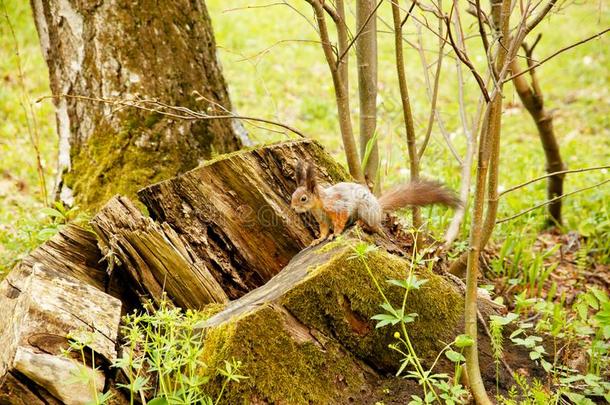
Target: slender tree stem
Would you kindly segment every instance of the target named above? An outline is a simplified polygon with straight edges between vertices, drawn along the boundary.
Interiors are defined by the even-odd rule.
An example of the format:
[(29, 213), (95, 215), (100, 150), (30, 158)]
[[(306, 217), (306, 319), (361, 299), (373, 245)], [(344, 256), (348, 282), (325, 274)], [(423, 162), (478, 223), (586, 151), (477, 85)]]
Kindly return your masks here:
[(364, 182), (364, 177), (353, 132), (349, 102), (348, 61), (348, 56), (346, 51), (348, 47), (347, 38), (347, 30), (343, 0), (337, 0), (336, 5), (336, 11), (341, 23), (337, 23), (337, 28), (339, 43), (339, 52), (346, 53), (340, 58), (336, 58), (330, 39), (329, 33), (325, 18), (325, 11), (322, 3), (318, 0), (306, 0), (312, 5), (318, 26), (324, 54), (332, 77), (335, 93), (339, 123), (348, 166), (350, 173), (355, 180), (362, 183)]
[[(396, 66), (402, 105), (404, 123), (407, 141), (407, 146), (409, 157), (410, 173), (411, 181), (419, 179), (419, 159), (416, 146), (414, 123), (406, 78), (403, 50), (402, 37), (402, 24), (398, 0), (391, 0), (394, 30), (395, 50)], [(412, 212), (413, 217), (412, 221), (415, 228), (420, 228), (422, 224), (421, 212), (419, 208), (415, 207)], [(408, 14), (410, 14), (415, 4), (414, 1)]]
[[(356, 5), (356, 23), (359, 36), (356, 42), (356, 52), (358, 79), (360, 114), (359, 120), (360, 124), (360, 149), (361, 157), (364, 158), (368, 144), (375, 134), (377, 115), (377, 89), (378, 85), (377, 68), (377, 34), (376, 13), (377, 7), (374, 0), (357, 0)], [(379, 155), (378, 144), (375, 140), (363, 170), (367, 183), (378, 188), (377, 171), (379, 164)]]

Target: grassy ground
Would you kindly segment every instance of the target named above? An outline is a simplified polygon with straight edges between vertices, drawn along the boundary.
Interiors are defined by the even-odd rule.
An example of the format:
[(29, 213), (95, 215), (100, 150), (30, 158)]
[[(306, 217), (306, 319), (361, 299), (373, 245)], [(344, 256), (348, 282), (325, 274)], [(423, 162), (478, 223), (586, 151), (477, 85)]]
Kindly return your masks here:
[[(305, 4), (294, 2), (301, 14), (284, 5), (255, 8), (270, 2), (250, 0), (206, 1), (213, 20), (221, 59), (234, 104), (239, 112), (286, 122), (322, 142), (334, 156), (343, 160), (331, 82), (319, 45), (309, 41), (316, 40), (311, 13)], [(48, 220), (40, 211), (42, 204), (34, 150), (28, 129), (35, 122), (25, 114), (30, 101), (49, 94), (47, 74), (28, 4), (14, 0), (4, 0), (0, 22), (0, 156), (0, 272), (44, 238)], [(574, 49), (545, 64), (538, 72), (548, 107), (554, 111), (556, 129), (565, 159), (570, 168), (607, 164), (610, 144), (610, 95), (608, 91), (610, 54), (607, 37)], [(379, 134), (384, 186), (408, 179), (404, 134), (393, 60), (392, 37), (384, 24), (390, 21), (389, 7), (381, 7), (380, 55)], [(532, 121), (520, 104), (516, 95), (510, 87), (507, 92), (502, 145), (501, 189), (544, 173), (544, 157)], [(539, 27), (544, 36), (535, 54), (541, 57), (603, 29), (610, 16), (610, 7), (603, 1), (569, 5)], [(608, 185), (568, 198), (565, 203), (566, 230), (591, 231), (610, 216)], [(445, 73), (440, 85), (439, 108), (456, 149), (464, 151), (464, 137), (460, 128), (454, 58), (450, 55), (444, 57)], [(459, 167), (435, 126), (430, 144), (422, 163), (425, 176), (442, 179), (456, 188), (459, 183)], [(47, 101), (33, 105), (44, 171), (50, 189), (55, 164), (57, 139), (52, 104)], [(421, 62), (417, 51), (406, 45), (405, 49), (408, 77), (419, 138), (426, 129), (429, 105)], [(501, 200), (499, 218), (507, 216), (545, 199), (545, 183), (540, 182)], [(497, 233), (502, 238), (517, 232), (533, 239), (543, 221), (544, 210), (538, 210), (513, 222), (500, 226)], [(607, 171), (570, 175), (566, 181), (566, 192), (606, 179)], [(252, 138), (258, 142), (269, 142), (286, 138), (280, 134), (249, 126)], [(476, 107), (476, 87), (472, 78), (467, 75), (465, 85), (468, 113), (474, 114)], [(422, 32), (428, 65), (436, 60), (436, 41), (424, 28)], [(450, 219), (450, 213), (436, 208), (430, 213), (434, 225), (440, 227)], [(406, 34), (411, 42), (419, 40), (416, 25), (409, 22)], [(482, 57), (473, 53), (478, 46), (475, 38), (469, 46), (477, 63), (482, 64)], [(465, 25), (471, 32), (477, 28), (465, 16)], [(354, 118), (357, 94), (352, 90)], [(14, 27), (15, 39), (7, 22)], [(23, 81), (18, 72), (21, 64)]]

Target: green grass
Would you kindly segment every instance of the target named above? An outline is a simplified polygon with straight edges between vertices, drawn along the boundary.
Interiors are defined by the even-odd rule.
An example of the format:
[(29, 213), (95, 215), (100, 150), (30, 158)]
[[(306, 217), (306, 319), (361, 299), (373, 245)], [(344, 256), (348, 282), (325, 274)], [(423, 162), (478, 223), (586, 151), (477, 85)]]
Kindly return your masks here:
[[(338, 127), (331, 80), (319, 44), (310, 42), (317, 39), (311, 24), (312, 14), (305, 2), (291, 2), (304, 16), (284, 5), (248, 9), (274, 2), (259, 0), (235, 0), (231, 1), (211, 0), (206, 2), (212, 18), (224, 73), (230, 88), (233, 104), (239, 113), (277, 120), (294, 126), (321, 142), (340, 161), (344, 160)], [(0, 271), (5, 270), (26, 252), (40, 242), (38, 233), (49, 221), (42, 213), (34, 151), (28, 135), (26, 116), (20, 102), (25, 97), (31, 101), (49, 94), (47, 70), (42, 56), (29, 6), (26, 2), (3, 0), (17, 37), (13, 39), (1, 5), (0, 32), (0, 157)], [(610, 146), (609, 37), (603, 37), (562, 54), (537, 70), (548, 108), (554, 111), (554, 122), (564, 158), (570, 169), (607, 164)], [(379, 105), (379, 134), (384, 187), (409, 178), (399, 95), (395, 77), (392, 37), (382, 21), (390, 22), (389, 6), (381, 6), (380, 20)], [(508, 106), (503, 119), (501, 189), (544, 174), (544, 156), (532, 121), (509, 85), (504, 103)], [(539, 58), (601, 30), (610, 18), (610, 8), (604, 1), (572, 3), (540, 26), (543, 38), (536, 51)], [(608, 185), (565, 199), (565, 229), (578, 229), (608, 218), (610, 210)], [(464, 139), (459, 122), (454, 56), (446, 55), (444, 59), (445, 72), (440, 84), (439, 109), (457, 150), (464, 151)], [(422, 165), (424, 176), (441, 179), (457, 189), (459, 182), (458, 164), (451, 156), (436, 126)], [(404, 50), (419, 143), (426, 128), (429, 106), (421, 63), (417, 51), (407, 45)], [(49, 188), (54, 174), (57, 140), (53, 107), (50, 101), (33, 104), (40, 135), (41, 153)], [(544, 180), (505, 197), (500, 202), (499, 219), (545, 200)], [(531, 236), (540, 230), (545, 212), (541, 208), (515, 221), (498, 226), (496, 235), (500, 237), (519, 231)], [(565, 187), (567, 192), (607, 179), (607, 171), (568, 175)], [(285, 135), (248, 125), (251, 137), (261, 143), (285, 139)], [(476, 108), (477, 89), (473, 79), (465, 70), (468, 113), (472, 115)], [(451, 212), (435, 208), (426, 212), (437, 230), (449, 221)], [(475, 37), (467, 43), (473, 59), (480, 66), (482, 59), (476, 52), (480, 43)], [(436, 40), (424, 27), (422, 31), (425, 48), (436, 49)], [(406, 24), (406, 36), (411, 41), (418, 41), (414, 21)], [(351, 93), (355, 129), (357, 125), (357, 93), (354, 87)], [(477, 29), (471, 18), (463, 16), (468, 34)], [(355, 84), (355, 56), (351, 55), (352, 85)], [(19, 85), (19, 58), (24, 72), (24, 85)], [(432, 50), (426, 56), (430, 65), (436, 59)], [(348, 13), (353, 28), (353, 12)], [(20, 58), (15, 57), (16, 46), (20, 52)]]
[[(275, 3), (267, 0), (231, 0), (208, 0), (207, 4), (214, 25), (220, 58), (237, 113), (280, 121), (295, 127), (321, 142), (334, 157), (344, 162), (331, 80), (319, 44), (312, 26), (312, 14), (305, 2), (291, 2), (303, 15), (284, 5), (251, 8)], [(25, 254), (55, 232), (76, 213), (62, 208), (44, 209), (36, 166), (36, 157), (28, 128), (36, 122), (42, 161), (49, 191), (53, 182), (57, 151), (54, 110), (51, 101), (31, 102), (50, 93), (46, 65), (43, 59), (28, 3), (16, 0), (0, 0), (0, 266), (0, 278)], [(537, 70), (548, 110), (554, 111), (554, 123), (564, 159), (570, 169), (608, 164), (610, 145), (610, 39), (610, 34), (564, 53)], [(516, 297), (517, 312), (527, 302), (525, 314), (529, 317), (530, 297), (539, 297), (554, 268), (544, 253), (551, 255), (555, 250), (535, 246), (545, 218), (544, 208), (496, 227), (496, 239), (503, 243), (491, 265), (491, 274), (497, 279), (506, 279), (506, 285), (518, 285), (523, 293)], [(391, 21), (388, 4), (381, 7), (379, 81), (379, 115), (378, 126), (384, 187), (408, 179), (409, 175), (400, 101), (395, 75), (392, 36), (382, 23)], [(505, 111), (503, 118), (500, 188), (504, 189), (543, 174), (545, 161), (534, 124), (510, 85), (506, 88)], [(610, 194), (607, 185), (567, 198), (564, 203), (565, 231), (575, 230), (587, 238), (574, 255), (575, 266), (588, 272), (610, 264)], [(539, 27), (544, 36), (536, 51), (538, 59), (601, 30), (610, 19), (610, 5), (600, 0), (578, 2), (562, 9)], [(552, 303), (553, 293), (549, 293), (549, 300), (537, 303), (553, 309), (536, 309), (544, 322), (560, 324), (552, 329), (567, 333), (585, 323), (594, 325), (597, 336), (608, 327), (608, 304), (598, 299), (599, 312), (592, 316), (582, 296), (574, 304), (579, 317), (576, 323), (554, 315), (558, 311), (568, 311), (563, 302)], [(444, 74), (440, 83), (439, 109), (455, 147), (463, 153), (465, 146), (459, 120), (454, 57), (450, 54), (444, 57)], [(422, 166), (424, 176), (441, 179), (456, 189), (459, 184), (459, 168), (435, 126)], [(430, 108), (422, 68), (417, 51), (407, 45), (404, 51), (419, 143), (425, 131)], [(544, 180), (503, 197), (497, 217), (504, 218), (546, 199), (545, 185)], [(159, 350), (152, 343), (165, 343), (165, 334), (138, 321), (156, 318), (148, 312), (126, 323), (134, 342), (146, 331), (153, 337), (147, 355)], [(569, 175), (564, 182), (566, 193), (608, 179), (607, 170)], [(291, 136), (247, 125), (251, 138), (259, 143), (273, 142)], [(438, 233), (451, 217), (451, 212), (437, 207), (423, 212)], [(478, 92), (474, 79), (465, 70), (465, 86), (468, 114), (474, 114)], [(474, 38), (467, 43), (471, 57), (480, 68), (482, 64), (478, 40)], [(182, 370), (184, 350), (170, 351), (170, 363)], [(423, 28), (423, 39), (426, 49), (436, 49), (436, 39)], [(418, 37), (414, 22), (405, 25), (408, 41), (416, 42)], [(351, 99), (355, 129), (357, 125), (357, 94), (353, 85)], [(172, 310), (169, 325), (184, 325), (185, 318)], [(136, 372), (130, 375), (130, 389), (146, 381)], [(129, 370), (147, 358), (121, 359)], [(469, 35), (475, 33), (476, 27), (471, 18), (463, 16)], [(574, 340), (588, 348), (588, 339), (576, 333)], [(351, 53), (352, 85), (355, 81), (355, 57)], [(429, 65), (437, 55), (432, 51), (426, 54)], [(188, 382), (172, 375), (169, 383)], [(595, 364), (607, 364), (608, 356), (604, 355)], [(13, 37), (5, 12), (16, 33)], [(350, 23), (353, 28), (353, 10), (349, 10)], [(521, 385), (523, 392), (536, 389)], [(26, 113), (32, 104), (34, 115)]]
[[(52, 184), (52, 176), (57, 157), (54, 109), (51, 103), (30, 103), (37, 98), (49, 94), (48, 73), (41, 51), (28, 2), (8, 1), (0, 0), (0, 79), (1, 83), (0, 100), (0, 274), (8, 269), (29, 250), (40, 243), (39, 231), (47, 226), (49, 221), (46, 215), (40, 212), (43, 206), (37, 171), (36, 156), (29, 134), (28, 125), (32, 127), (36, 126), (40, 141), (41, 158), (48, 185)], [(26, 113), (32, 106), (33, 116)], [(20, 66), (24, 74), (20, 76)], [(14, 31), (14, 37), (11, 30), (11, 24)]]

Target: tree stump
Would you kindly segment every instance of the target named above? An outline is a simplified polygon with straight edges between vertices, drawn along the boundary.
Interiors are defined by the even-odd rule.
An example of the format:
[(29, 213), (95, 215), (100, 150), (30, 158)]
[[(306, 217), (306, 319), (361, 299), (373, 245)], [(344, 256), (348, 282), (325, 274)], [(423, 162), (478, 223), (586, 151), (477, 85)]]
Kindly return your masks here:
[[(106, 379), (102, 372), (93, 368), (101, 362), (107, 365), (116, 358), (116, 348), (121, 309), (121, 302), (90, 285), (40, 263), (36, 262), (32, 266), (22, 265), (12, 271), (0, 285), (0, 403), (54, 404), (58, 403), (73, 404), (86, 404), (94, 400), (95, 392), (100, 393), (104, 390)], [(86, 339), (87, 350), (92, 349), (96, 354), (97, 364), (83, 364), (82, 360), (67, 357), (61, 352), (68, 348), (68, 334)], [(87, 380), (75, 379), (75, 375), (87, 375)]]
[[(203, 360), (211, 369), (232, 357), (243, 362), (241, 373), (250, 377), (238, 384), (231, 384), (225, 392), (227, 403), (315, 403), (407, 403), (412, 395), (421, 391), (413, 381), (394, 377), (402, 356), (387, 346), (398, 342), (393, 333), (403, 331), (396, 327), (388, 326), (377, 329), (371, 317), (384, 311), (379, 305), (384, 301), (375, 284), (375, 279), (394, 308), (401, 308), (405, 292), (403, 288), (387, 283), (388, 279), (404, 280), (411, 272), (429, 281), (418, 290), (411, 290), (408, 295), (405, 313), (416, 313), (415, 322), (406, 325), (411, 341), (424, 367), (430, 367), (440, 350), (462, 332), (463, 318), (463, 293), (453, 282), (425, 268), (412, 268), (410, 261), (391, 254), (380, 248), (371, 249), (366, 258), (367, 267), (354, 256), (353, 246), (363, 242), (352, 232), (341, 239), (302, 251), (278, 274), (263, 286), (230, 303), (222, 310), (199, 325), (204, 335), (205, 354)], [(491, 388), (495, 386), (496, 369), (491, 354), (488, 337), (482, 334), (480, 345), (484, 377)], [(454, 365), (442, 356), (434, 371), (452, 373)], [(512, 382), (511, 377), (501, 367), (499, 384), (502, 390)], [(516, 352), (514, 360), (527, 364), (527, 352)], [(485, 316), (496, 312), (482, 301), (479, 308)], [(373, 240), (366, 237), (367, 244)], [(220, 388), (220, 380), (215, 389)]]
[[(347, 178), (346, 172), (314, 141), (301, 139), (224, 155), (182, 175), (142, 189), (138, 194), (157, 224), (142, 216), (135, 206), (122, 197), (117, 197), (104, 207), (91, 223), (103, 242), (105, 251), (115, 255), (126, 265), (133, 277), (153, 298), (159, 296), (164, 287), (173, 301), (184, 307), (199, 308), (208, 302), (225, 302), (226, 298), (235, 299), (262, 285), (281, 270), (300, 250), (312, 241), (317, 231), (317, 225), (311, 215), (299, 215), (290, 208), (290, 197), (296, 187), (295, 167), (298, 160), (309, 160), (316, 165), (321, 182), (337, 182)], [(221, 294), (215, 286), (220, 286)]]
[[(91, 223), (100, 238), (99, 243), (112, 262), (118, 258), (128, 274), (131, 287), (144, 299), (148, 298), (158, 302), (165, 291), (175, 304), (183, 308), (201, 309), (207, 304), (216, 302), (221, 303), (229, 299), (203, 262), (197, 258), (193, 251), (167, 223), (158, 224), (143, 215), (133, 203), (125, 197), (117, 196), (105, 205)], [(121, 278), (122, 271), (114, 272)]]

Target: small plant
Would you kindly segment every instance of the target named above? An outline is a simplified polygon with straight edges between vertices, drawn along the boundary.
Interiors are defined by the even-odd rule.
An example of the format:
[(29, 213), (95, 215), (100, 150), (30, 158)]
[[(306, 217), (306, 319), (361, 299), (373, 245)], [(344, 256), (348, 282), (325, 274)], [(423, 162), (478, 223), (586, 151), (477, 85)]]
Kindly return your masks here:
[(67, 207), (60, 201), (56, 201), (53, 205), (55, 207), (44, 207), (39, 211), (48, 218), (49, 218), (50, 222), (46, 224), (43, 228), (38, 231), (37, 238), (41, 243), (49, 239), (57, 233), (70, 222), (74, 222), (78, 224), (81, 224), (86, 222), (88, 218), (86, 214), (79, 210), (79, 206)]
[[(361, 242), (351, 248), (355, 252), (351, 258), (359, 261), (364, 265), (384, 301), (380, 305), (384, 312), (373, 316), (373, 320), (377, 321), (376, 328), (391, 326), (396, 326), (401, 330), (394, 333), (394, 337), (398, 342), (389, 345), (389, 348), (401, 354), (402, 358), (396, 376), (402, 376), (416, 380), (423, 390), (423, 396), (413, 395), (409, 405), (430, 404), (434, 403), (451, 405), (465, 403), (469, 395), (468, 391), (459, 383), (461, 372), (465, 359), (462, 353), (463, 349), (472, 345), (472, 339), (466, 335), (460, 335), (452, 342), (446, 345), (438, 354), (434, 362), (429, 368), (425, 369), (413, 346), (406, 326), (416, 320), (417, 313), (407, 313), (406, 306), (409, 292), (423, 287), (429, 280), (417, 278), (413, 271), (415, 267), (427, 264), (432, 265), (433, 261), (423, 259), (426, 253), (425, 249), (418, 251), (412, 255), (407, 276), (399, 280), (395, 279), (387, 280), (387, 283), (404, 289), (403, 301), (400, 307), (394, 307), (387, 298), (381, 286), (369, 267), (367, 260), (367, 254), (374, 252), (377, 248), (364, 242)], [(444, 373), (434, 373), (434, 368), (443, 354), (448, 359), (455, 364), (455, 370), (453, 378)]]
[[(241, 362), (233, 359), (224, 361), (223, 366), (212, 372), (201, 360), (203, 352), (202, 335), (195, 332), (194, 325), (203, 319), (202, 313), (190, 310), (184, 312), (179, 308), (174, 307), (168, 300), (162, 299), (156, 309), (150, 302), (144, 306), (144, 313), (133, 313), (125, 317), (123, 330), (126, 341), (122, 358), (118, 359), (113, 365), (123, 370), (128, 382), (119, 386), (126, 389), (130, 394), (131, 404), (138, 398), (144, 403), (146, 398), (154, 397), (148, 404), (218, 404), (228, 383), (240, 381), (248, 377), (240, 374)], [(223, 381), (218, 397), (214, 400), (206, 390), (206, 386), (215, 373), (220, 375)]]
[(97, 368), (92, 369), (88, 365), (86, 358), (87, 348), (90, 352), (90, 363), (95, 367), (95, 351), (89, 348), (93, 340), (93, 334), (88, 331), (80, 331), (76, 332), (72, 332), (68, 334), (69, 348), (62, 353), (69, 358), (71, 352), (77, 353), (81, 363), (77, 363), (77, 368), (72, 377), (67, 383), (77, 383), (89, 387), (93, 404), (98, 405), (106, 404), (114, 395), (109, 391), (105, 393), (100, 392), (103, 388), (103, 383), (100, 387), (97, 383), (96, 376)]
[[(240, 374), (241, 362), (234, 359), (224, 361), (222, 365), (215, 370), (211, 370), (201, 360), (203, 351), (202, 336), (195, 333), (194, 325), (204, 317), (201, 312), (188, 310), (184, 312), (179, 308), (174, 307), (167, 299), (163, 298), (156, 307), (150, 302), (144, 305), (144, 312), (126, 315), (123, 320), (123, 332), (126, 343), (123, 347), (123, 355), (114, 362), (113, 366), (122, 370), (126, 382), (116, 384), (129, 393), (130, 404), (139, 403), (151, 405), (196, 404), (212, 405), (219, 404), (229, 383), (238, 383), (247, 377)], [(112, 396), (110, 392), (100, 394), (101, 387), (96, 386), (93, 371), (88, 365), (85, 354), (92, 339), (92, 334), (88, 332), (70, 333), (70, 352), (80, 353), (79, 371), (74, 376), (75, 382), (90, 385), (95, 404), (105, 404)], [(218, 375), (222, 381), (218, 395), (214, 399), (206, 389), (212, 377)], [(95, 352), (91, 349), (90, 362), (94, 364)]]
[(491, 261), (491, 270), (495, 278), (502, 278), (504, 282), (510, 286), (517, 286), (527, 291), (528, 297), (537, 297), (541, 295), (544, 286), (551, 274), (557, 267), (558, 263), (547, 264), (546, 260), (554, 254), (560, 247), (559, 243), (553, 246), (542, 254), (534, 252), (528, 252), (528, 249), (534, 242), (524, 237), (523, 233), (517, 233), (514, 235), (509, 234), (504, 241), (498, 255), (498, 257)]
[[(515, 376), (515, 380), (521, 392), (518, 396), (515, 390), (511, 390), (508, 396), (499, 402), (505, 404), (556, 404), (563, 395), (575, 404), (590, 404), (594, 403), (590, 398), (602, 398), (610, 403), (610, 382), (608, 382), (610, 359), (610, 302), (607, 293), (596, 288), (593, 288), (580, 296), (568, 311), (564, 303), (525, 297), (525, 292), (516, 297), (516, 307), (520, 313), (527, 315), (530, 310), (537, 314), (537, 322), (521, 321), (516, 313), (510, 313), (504, 317), (492, 317), (491, 325), (492, 337), (492, 348), (496, 351), (498, 329), (513, 322), (517, 322), (518, 328), (509, 336), (512, 342), (527, 349), (531, 359), (543, 367), (549, 377), (549, 385), (546, 390), (539, 381), (529, 384), (522, 376)], [(586, 353), (587, 359), (584, 370), (576, 370), (561, 363), (560, 352)], [(550, 338), (553, 344), (551, 354), (543, 347), (544, 337)], [(549, 387), (556, 392), (552, 395), (548, 393)]]

